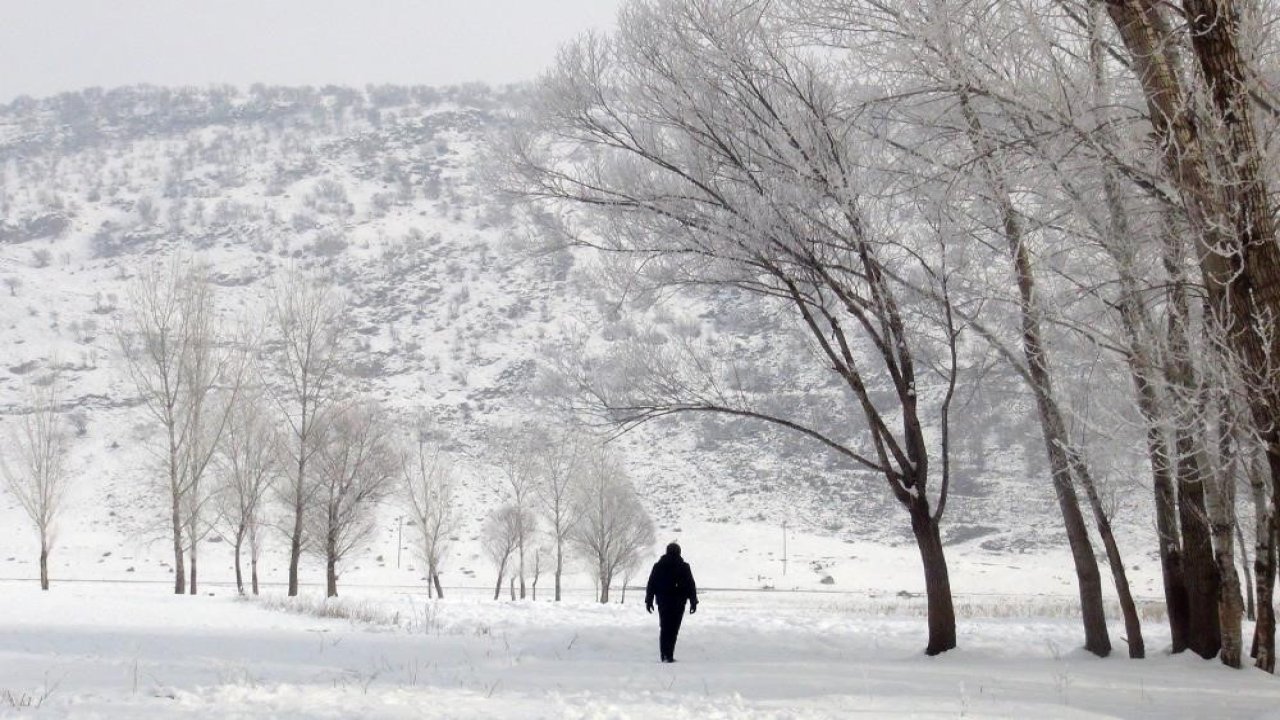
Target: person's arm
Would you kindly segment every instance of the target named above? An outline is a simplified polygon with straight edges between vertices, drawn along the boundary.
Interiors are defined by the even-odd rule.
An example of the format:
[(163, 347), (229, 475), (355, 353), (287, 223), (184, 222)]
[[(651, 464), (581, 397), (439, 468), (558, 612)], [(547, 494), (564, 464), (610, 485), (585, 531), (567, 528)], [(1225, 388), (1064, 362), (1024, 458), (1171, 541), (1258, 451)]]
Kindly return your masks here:
[(647, 611), (651, 613), (653, 608), (657, 570), (656, 564), (651, 571), (646, 587), (645, 606)]
[(698, 604), (696, 586), (690, 566), (686, 563), (688, 586), (688, 593), (690, 604), (690, 613), (696, 612), (696, 608)]

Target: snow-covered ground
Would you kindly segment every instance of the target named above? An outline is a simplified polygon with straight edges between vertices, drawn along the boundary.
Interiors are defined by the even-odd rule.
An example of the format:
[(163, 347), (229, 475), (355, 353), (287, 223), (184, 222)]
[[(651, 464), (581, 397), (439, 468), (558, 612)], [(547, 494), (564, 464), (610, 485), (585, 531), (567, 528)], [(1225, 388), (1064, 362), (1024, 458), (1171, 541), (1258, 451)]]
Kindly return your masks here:
[(1096, 658), (1079, 651), (1077, 621), (1018, 617), (961, 619), (960, 649), (931, 659), (922, 654), (924, 623), (909, 613), (841, 594), (706, 591), (698, 614), (686, 619), (674, 666), (656, 663), (656, 618), (645, 614), (634, 594), (624, 604), (596, 605), (577, 595), (565, 602), (494, 602), (476, 593), (434, 602), (415, 595), (364, 589), (340, 602), (360, 620), (323, 618), (285, 611), (279, 598), (256, 602), (238, 600), (224, 587), (199, 597), (172, 597), (159, 586), (104, 583), (66, 583), (45, 594), (29, 584), (3, 583), (4, 612), (0, 619), (0, 716), (88, 718), (850, 718), (1280, 718), (1280, 683), (1257, 671), (1232, 671), (1190, 656), (1167, 657), (1158, 623), (1148, 623), (1150, 659)]

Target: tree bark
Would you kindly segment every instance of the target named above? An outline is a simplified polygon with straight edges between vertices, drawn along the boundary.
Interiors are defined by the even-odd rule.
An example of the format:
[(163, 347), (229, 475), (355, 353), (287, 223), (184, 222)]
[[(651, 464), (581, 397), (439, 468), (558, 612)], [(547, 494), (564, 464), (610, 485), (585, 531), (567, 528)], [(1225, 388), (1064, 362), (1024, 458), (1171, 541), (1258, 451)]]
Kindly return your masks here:
[(505, 572), (506, 561), (504, 560), (498, 569), (498, 571), (493, 598), (495, 601), (499, 600)]
[(191, 546), (189, 552), (189, 570), (190, 576), (188, 588), (189, 594), (193, 596), (198, 594), (197, 585), (197, 543), (193, 535), (191, 539)]
[(40, 569), (40, 582), (42, 591), (48, 591), (50, 587), (48, 567), (49, 550), (47, 542), (42, 539), (39, 561)]
[(1103, 541), (1125, 624), (1130, 659), (1141, 659), (1145, 657), (1145, 644), (1141, 627), (1141, 621), (1136, 608), (1118, 544), (1115, 539), (1110, 520), (1104, 508), (1092, 475), (1076, 448), (1067, 448), (1068, 457), (1077, 479), (1084, 488), (1093, 513), (1100, 537)]
[(1256, 622), (1255, 589), (1248, 552), (1248, 545), (1238, 518), (1234, 527), (1236, 544), (1240, 551), (1240, 571), (1244, 578), (1243, 594), (1245, 602), (1246, 619), (1251, 622)]
[(243, 531), (237, 532), (234, 544), (234, 560), (236, 584), (238, 595), (245, 595), (242, 571), (242, 563), (241, 552), (243, 540)]
[(326, 565), (326, 587), (327, 597), (338, 597), (337, 585), (338, 575), (336, 571), (336, 567), (337, 559), (332, 552), (327, 554)]
[[(1236, 495), (1235, 488), (1240, 449), (1234, 443), (1235, 421), (1227, 392), (1227, 384), (1220, 382), (1221, 392), (1218, 399), (1218, 471), (1206, 488), (1206, 499), (1213, 545), (1214, 558), (1220, 583), (1218, 618), (1221, 636), (1220, 660), (1231, 668), (1242, 668), (1242, 617), (1244, 613), (1244, 602), (1235, 562)], [(1225, 364), (1232, 360), (1226, 352), (1216, 356)]]
[(1254, 497), (1257, 527), (1256, 532), (1255, 569), (1257, 588), (1257, 616), (1252, 654), (1255, 659), (1255, 666), (1267, 672), (1275, 673), (1275, 643), (1276, 621), (1274, 606), (1274, 590), (1277, 572), (1276, 564), (1277, 518), (1277, 493), (1273, 482), (1268, 488), (1266, 472), (1270, 470), (1270, 477), (1274, 479), (1280, 469), (1274, 465), (1274, 455), (1267, 453), (1265, 458), (1273, 465), (1266, 469), (1256, 459), (1252, 465), (1251, 482)]
[(439, 599), (443, 599), (444, 595), (438, 573), (433, 570), (431, 574), (431, 578), (434, 583), (436, 591), (436, 597)]
[(1250, 654), (1255, 660), (1255, 665), (1268, 672), (1273, 672), (1275, 619), (1272, 592), (1275, 577), (1273, 540), (1275, 536), (1267, 479), (1267, 470), (1264, 463), (1265, 455), (1256, 450), (1251, 453), (1247, 469), (1254, 510), (1255, 523), (1254, 534), (1254, 567), (1256, 602), (1254, 615), (1255, 629)]
[(1207, 485), (1215, 482), (1208, 451), (1208, 436), (1200, 377), (1192, 360), (1190, 336), (1190, 307), (1186, 280), (1183, 271), (1183, 245), (1173, 230), (1175, 223), (1170, 222), (1164, 233), (1165, 239), (1163, 261), (1169, 280), (1167, 334), (1170, 354), (1164, 370), (1171, 396), (1174, 445), (1176, 455), (1175, 470), (1179, 519), (1182, 535), (1183, 565), (1188, 601), (1188, 648), (1205, 658), (1215, 657), (1221, 649), (1221, 630), (1219, 612), (1221, 581), (1213, 546), (1213, 536), (1207, 504)]
[[(300, 460), (297, 466), (297, 473), (294, 503), (294, 523), (290, 539), (290, 559), (288, 573), (288, 596), (293, 597), (298, 594), (299, 574), (299, 566), (302, 549), (303, 517), (304, 504), (303, 499), (304, 488), (303, 483), (305, 462)], [(306, 447), (299, 447), (299, 454), (305, 453)]]
[(183, 534), (180, 507), (180, 498), (176, 496), (172, 498), (171, 515), (171, 520), (173, 528), (173, 549), (175, 560), (175, 580), (174, 593), (180, 595), (185, 594), (186, 586), (186, 573), (182, 540)]
[(954, 605), (949, 580), (949, 574), (938, 522), (933, 518), (926, 503), (920, 503), (910, 511), (912, 530), (921, 556), (925, 580), (929, 636), (926, 654), (932, 656), (955, 648), (957, 643)]
[(1216, 656), (1221, 649), (1221, 633), (1218, 614), (1218, 601), (1220, 586), (1213, 550), (1205, 500), (1205, 476), (1202, 463), (1203, 459), (1196, 447), (1196, 440), (1186, 428), (1177, 428), (1175, 432), (1175, 444), (1179, 456), (1176, 464), (1179, 514), (1182, 531), (1184, 572), (1187, 583), (1188, 609), (1188, 648), (1206, 659)]
[[(519, 596), (522, 600), (526, 598), (525, 563), (525, 554), (524, 541), (522, 537), (519, 544), (518, 572), (519, 580)], [(524, 529), (522, 526), (522, 536)]]
[(554, 599), (557, 603), (561, 601), (562, 593), (562, 541), (557, 537), (556, 550), (556, 563), (554, 575)]
[(251, 578), (252, 594), (255, 596), (259, 595), (258, 559), (256, 556), (251, 558)]

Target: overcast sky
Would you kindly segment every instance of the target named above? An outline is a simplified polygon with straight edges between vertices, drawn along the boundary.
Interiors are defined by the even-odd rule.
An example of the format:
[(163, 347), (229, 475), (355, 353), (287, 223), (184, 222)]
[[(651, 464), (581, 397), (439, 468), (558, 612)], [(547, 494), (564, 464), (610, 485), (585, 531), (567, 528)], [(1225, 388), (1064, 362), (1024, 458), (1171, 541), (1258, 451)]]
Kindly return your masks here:
[(0, 103), (22, 94), (40, 96), (92, 86), (112, 87), (125, 84), (200, 85), (212, 83), (333, 84), (362, 85), (368, 82), (445, 85), (475, 80), (498, 83), (531, 79), (552, 60), (557, 45), (589, 28), (610, 28), (620, 0), (5, 0), (0, 28)]

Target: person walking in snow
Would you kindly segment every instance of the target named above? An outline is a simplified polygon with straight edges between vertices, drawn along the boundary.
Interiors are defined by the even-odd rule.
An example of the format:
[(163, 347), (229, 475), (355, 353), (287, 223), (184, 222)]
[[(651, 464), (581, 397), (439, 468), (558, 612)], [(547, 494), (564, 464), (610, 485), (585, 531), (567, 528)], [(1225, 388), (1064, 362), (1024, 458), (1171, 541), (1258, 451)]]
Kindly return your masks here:
[(654, 564), (647, 584), (645, 606), (649, 613), (653, 613), (655, 598), (658, 606), (660, 625), (660, 654), (662, 662), (675, 662), (673, 654), (686, 603), (689, 602), (689, 614), (695, 614), (698, 603), (695, 582), (689, 565), (682, 559), (680, 546), (673, 542), (666, 547), (666, 554)]

